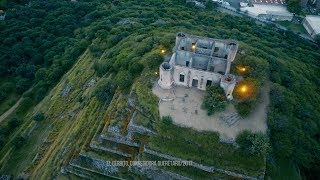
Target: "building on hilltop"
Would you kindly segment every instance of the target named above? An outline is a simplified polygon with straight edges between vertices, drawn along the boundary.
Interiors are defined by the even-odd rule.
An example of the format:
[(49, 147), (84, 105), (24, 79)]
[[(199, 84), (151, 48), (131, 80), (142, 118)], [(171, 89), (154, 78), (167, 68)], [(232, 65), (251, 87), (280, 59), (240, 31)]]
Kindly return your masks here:
[(231, 40), (225, 40), (202, 37), (184, 34), (179, 32), (176, 36), (176, 43), (173, 50), (173, 54), (169, 62), (165, 62), (160, 65), (160, 78), (158, 82), (159, 86), (164, 89), (170, 89), (174, 85), (180, 85), (188, 87), (195, 87), (201, 90), (206, 90), (206, 86), (216, 85), (220, 85), (224, 90), (228, 99), (232, 99), (233, 90), (236, 84), (236, 77), (230, 73), (231, 64), (235, 58), (238, 48), (238, 42)]
[(320, 16), (313, 15), (309, 15), (305, 17), (303, 21), (303, 25), (312, 38), (314, 38), (317, 36), (315, 35), (320, 35)]

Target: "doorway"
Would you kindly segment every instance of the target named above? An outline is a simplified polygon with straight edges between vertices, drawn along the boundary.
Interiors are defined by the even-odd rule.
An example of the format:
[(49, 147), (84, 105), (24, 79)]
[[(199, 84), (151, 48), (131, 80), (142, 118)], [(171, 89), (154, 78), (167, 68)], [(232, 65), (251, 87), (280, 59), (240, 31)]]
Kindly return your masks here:
[(192, 87), (198, 87), (198, 79), (193, 79), (192, 82)]
[(207, 87), (212, 85), (212, 81), (211, 80), (207, 80), (206, 87), (207, 85)]

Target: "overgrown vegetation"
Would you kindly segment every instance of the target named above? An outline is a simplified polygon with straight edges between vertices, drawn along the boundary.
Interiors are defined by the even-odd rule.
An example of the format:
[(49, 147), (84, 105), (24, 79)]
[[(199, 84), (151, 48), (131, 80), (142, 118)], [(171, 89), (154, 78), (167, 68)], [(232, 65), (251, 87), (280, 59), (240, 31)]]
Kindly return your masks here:
[(173, 121), (172, 122), (172, 117), (170, 116), (163, 116), (162, 118), (162, 122), (166, 125), (172, 125)]
[(158, 136), (151, 137), (149, 145), (151, 149), (152, 149), (175, 156), (181, 158), (195, 161), (196, 162), (221, 168), (228, 170), (246, 174), (252, 176), (259, 176), (261, 170), (263, 170), (265, 161), (264, 160), (264, 156), (259, 154), (255, 154), (248, 156), (243, 152), (234, 148), (233, 145), (221, 143), (219, 140), (219, 134), (215, 132), (199, 132), (190, 128), (186, 128), (180, 127), (168, 122), (170, 121), (168, 117), (164, 117), (162, 121), (158, 122), (156, 128), (159, 134)]
[(266, 155), (269, 149), (269, 142), (268, 138), (265, 134), (261, 133), (253, 133), (249, 131), (243, 131), (237, 136), (236, 141), (239, 145), (241, 150), (245, 153), (253, 155), (259, 154), (257, 155)]
[[(258, 25), (250, 19), (232, 16), (214, 11), (185, 6), (185, 0), (174, 0), (106, 1), (95, 0), (71, 2), (67, 1), (48, 1), (32, 0), (30, 4), (25, 1), (13, 1), (6, 9), (7, 19), (0, 23), (0, 54), (2, 103), (9, 98), (11, 93), (20, 94), (33, 85), (33, 91), (25, 95), (25, 99), (15, 113), (21, 123), (8, 136), (1, 132), (0, 139), (4, 139), (1, 154), (1, 173), (9, 171), (18, 174), (30, 166), (28, 170), (35, 177), (50, 177), (63, 164), (68, 163), (67, 159), (56, 157), (65, 151), (59, 148), (71, 148), (68, 158), (87, 141), (98, 126), (99, 107), (110, 98), (106, 96), (108, 92), (102, 91), (102, 101), (88, 98), (86, 91), (82, 89), (84, 83), (92, 76), (90, 63), (82, 67), (77, 66), (79, 73), (72, 72), (72, 82), (77, 84), (69, 101), (63, 101), (59, 92), (65, 84), (61, 82), (50, 98), (46, 92), (52, 88), (72, 65), (85, 48), (89, 48), (90, 55), (80, 59), (90, 62), (94, 61), (94, 69), (98, 79), (112, 77), (115, 88), (122, 87), (125, 95), (133, 87), (141, 107), (152, 115), (157, 116), (157, 98), (152, 95), (151, 89), (152, 83), (139, 76), (140, 72), (150, 72), (149, 77), (153, 76), (163, 58), (159, 52), (159, 48), (166, 48), (168, 54), (173, 46), (175, 33), (182, 31), (187, 33), (225, 39), (237, 39), (240, 43), (240, 49), (234, 64), (249, 67), (248, 74), (243, 74), (244, 78), (255, 78), (259, 91), (266, 79), (271, 79), (271, 102), (268, 114), (268, 123), (271, 149), (267, 159), (268, 168), (267, 175), (275, 177), (286, 176), (280, 167), (298, 167), (298, 170), (291, 174), (311, 175), (319, 171), (320, 143), (319, 123), (320, 117), (319, 73), (319, 62), (320, 56), (319, 47), (303, 40), (291, 33), (275, 29), (267, 25)], [(199, 133), (188, 129), (174, 130), (169, 126), (162, 125), (163, 130), (170, 139), (151, 139), (151, 143), (157, 148), (167, 152), (180, 155), (185, 158), (193, 158), (199, 161), (227, 168), (250, 172), (249, 166), (262, 167), (260, 161), (242, 154), (226, 146), (218, 144), (218, 136), (206, 133)], [(39, 122), (35, 129), (22, 143), (22, 148), (11, 150), (13, 139), (27, 133), (34, 128), (32, 118), (26, 115), (31, 107), (30, 115), (39, 112), (45, 112), (46, 120)], [(66, 106), (83, 108), (76, 121), (60, 121), (60, 112), (66, 110)], [(44, 97), (48, 98), (42, 107), (32, 108)], [(41, 158), (35, 165), (31, 163), (38, 150)], [(236, 157), (234, 165), (222, 164)], [(1, 122), (1, 128), (6, 127), (9, 119)], [(203, 142), (201, 152), (197, 146), (197, 141)], [(41, 144), (48, 134), (49, 143)], [(194, 133), (191, 140), (185, 138)], [(126, 75), (132, 77), (128, 82)], [(51, 109), (47, 112), (47, 104)], [(17, 89), (9, 91), (10, 87)], [(82, 98), (82, 103), (77, 101)]]
[(207, 88), (206, 93), (202, 106), (203, 108), (207, 109), (208, 116), (209, 115), (211, 115), (215, 113), (216, 112), (222, 111), (226, 106), (227, 102), (227, 100), (223, 89), (218, 86), (211, 86)]

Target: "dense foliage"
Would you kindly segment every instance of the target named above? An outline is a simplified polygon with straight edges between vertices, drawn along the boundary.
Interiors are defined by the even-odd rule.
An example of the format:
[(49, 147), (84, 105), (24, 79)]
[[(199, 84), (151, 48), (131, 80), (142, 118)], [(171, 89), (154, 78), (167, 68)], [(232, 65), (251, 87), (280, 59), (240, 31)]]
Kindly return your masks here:
[(247, 131), (243, 131), (237, 136), (236, 141), (242, 151), (248, 154), (252, 154), (251, 155), (255, 154), (259, 154), (266, 155), (266, 154), (269, 149), (269, 142), (268, 137), (264, 134), (260, 132), (258, 133), (254, 133)]
[[(257, 25), (254, 21), (244, 18), (192, 7), (187, 7), (184, 0), (176, 0), (104, 1), (97, 0), (83, 1), (79, 0), (75, 3), (68, 1), (34, 0), (28, 4), (24, 1), (20, 4), (15, 4), (6, 10), (7, 15), (6, 20), (0, 23), (0, 61), (1, 85), (0, 96), (1, 104), (15, 88), (18, 94), (33, 86), (33, 90), (23, 102), (23, 107), (27, 108), (35, 102), (31, 99), (38, 101), (45, 96), (47, 92), (73, 64), (80, 54), (87, 48), (97, 59), (104, 55), (96, 64), (94, 69), (99, 77), (108, 77), (112, 74), (114, 86), (122, 88), (130, 87), (132, 82), (125, 76), (132, 76), (132, 79), (139, 78), (139, 72), (146, 71), (155, 72), (163, 58), (157, 49), (166, 48), (168, 53), (174, 44), (174, 34), (180, 31), (198, 35), (227, 39), (237, 39), (240, 43), (240, 49), (235, 64), (239, 60), (247, 66), (254, 69), (248, 77), (255, 78), (257, 82), (262, 83), (261, 79), (271, 80), (271, 102), (268, 114), (268, 122), (271, 150), (268, 156), (268, 172), (271, 177), (273, 171), (277, 171), (277, 164), (281, 159), (300, 168), (302, 174), (319, 169), (320, 155), (320, 97), (319, 90), (320, 80), (319, 62), (320, 56), (319, 47), (303, 40), (291, 33), (282, 31), (267, 25)], [(149, 104), (158, 100), (151, 94), (149, 83), (143, 80), (133, 85), (140, 102), (145, 110), (152, 113), (157, 110), (156, 103), (153, 107)], [(172, 144), (181, 143), (181, 148), (177, 147), (173, 151), (187, 152), (188, 142), (174, 140), (182, 134), (168, 134), (173, 137), (165, 143)], [(8, 136), (1, 125), (1, 138), (5, 140)], [(210, 154), (206, 152), (205, 156), (197, 157), (204, 162)], [(198, 150), (192, 149), (190, 157), (199, 154)], [(203, 144), (204, 147), (210, 147), (214, 149), (215, 145), (208, 141), (209, 145)], [(25, 141), (21, 138), (16, 141), (17, 147)], [(105, 91), (102, 91), (102, 102), (107, 99)], [(199, 141), (195, 138), (194, 145)]]
[(300, 13), (302, 8), (301, 7), (300, 1), (302, 0), (288, 0), (287, 4), (288, 3), (287, 7), (289, 11), (295, 13), (299, 14)]
[[(95, 18), (88, 14), (94, 10), (94, 4), (91, 2), (73, 3), (69, 1), (44, 1), (36, 0), (34, 1), (14, 1), (18, 4), (13, 4), (9, 3), (9, 7), (6, 11), (6, 18), (4, 22), (1, 22), (2, 27), (0, 35), (0, 40), (1, 44), (0, 49), (0, 81), (2, 85), (0, 87), (0, 102), (6, 99), (10, 94), (15, 92), (21, 94), (31, 87), (36, 82), (33, 98), (37, 101), (41, 100), (45, 95), (48, 89), (54, 85), (60, 78), (71, 66), (88, 45), (92, 36), (88, 35), (84, 36), (74, 31), (78, 28), (89, 24)], [(86, 21), (82, 20), (85, 15)]]
[(172, 118), (171, 116), (163, 116), (162, 118), (162, 122), (166, 125), (171, 125), (173, 123)]
[(223, 89), (217, 86), (211, 86), (207, 88), (206, 93), (202, 106), (203, 107), (208, 110), (207, 111), (208, 115), (210, 115), (214, 114), (214, 113), (222, 110), (226, 107), (227, 101), (226, 96)]

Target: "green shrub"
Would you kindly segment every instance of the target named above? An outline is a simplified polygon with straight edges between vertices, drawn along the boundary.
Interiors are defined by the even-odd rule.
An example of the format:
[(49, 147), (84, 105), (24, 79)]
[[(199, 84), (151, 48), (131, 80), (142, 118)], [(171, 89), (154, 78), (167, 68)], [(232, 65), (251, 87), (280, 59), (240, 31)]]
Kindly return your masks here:
[(94, 92), (95, 97), (102, 103), (108, 105), (111, 101), (115, 93), (115, 87), (114, 83), (111, 80), (103, 79), (99, 82), (99, 84), (96, 88)]
[(33, 116), (33, 120), (39, 122), (39, 121), (43, 121), (45, 118), (44, 113), (40, 112), (38, 112)]
[(255, 103), (256, 102), (248, 101), (243, 101), (245, 102), (240, 102), (235, 104), (235, 107), (240, 116), (245, 117), (247, 117), (250, 113), (254, 107)]
[(16, 84), (16, 88), (17, 92), (21, 94), (27, 90), (31, 85), (32, 82), (28, 79), (24, 78), (20, 78)]
[(26, 140), (23, 136), (19, 136), (15, 138), (12, 142), (12, 143), (16, 149), (19, 149), (20, 148), (25, 144)]
[(242, 132), (237, 136), (236, 141), (240, 148), (244, 153), (255, 155), (266, 155), (266, 154), (270, 147), (269, 145), (269, 141), (268, 136), (260, 132), (258, 133), (253, 133), (247, 130)]
[(7, 93), (1, 90), (0, 91), (0, 100), (1, 102), (5, 100), (7, 97), (8, 96)]
[(20, 125), (20, 121), (16, 118), (11, 118), (13, 119), (10, 119), (8, 123), (8, 127), (11, 129), (13, 129), (19, 126)]
[(138, 62), (134, 61), (133, 63), (129, 65), (129, 72), (135, 76), (140, 74), (142, 72), (144, 68), (143, 64), (142, 64)]
[(132, 75), (127, 71), (124, 70), (119, 72), (118, 73), (115, 80), (116, 80), (116, 83), (120, 89), (126, 89), (130, 88), (133, 82)]
[(166, 125), (171, 125), (173, 121), (172, 122), (172, 117), (170, 116), (163, 116), (162, 118), (162, 122)]
[(10, 134), (10, 129), (6, 126), (2, 127), (0, 127), (0, 136), (6, 136)]
[(152, 88), (148, 87), (148, 83), (147, 83), (141, 79), (135, 83), (133, 89), (135, 93), (137, 96), (137, 102), (142, 109), (144, 110), (146, 114), (151, 116), (155, 119), (159, 119), (158, 102), (158, 97), (153, 94), (151, 89)]
[(154, 52), (150, 53), (145, 56), (144, 57), (142, 61), (145, 65), (146, 65), (151, 69), (157, 68), (163, 61), (163, 58), (161, 54), (159, 53), (161, 52)]
[(25, 97), (21, 102), (19, 106), (20, 106), (18, 110), (21, 112), (25, 112), (26, 111), (31, 107), (32, 107), (34, 103), (33, 99), (29, 97)]
[(14, 83), (10, 82), (7, 82), (3, 84), (0, 89), (2, 89), (0, 90), (6, 93), (9, 93), (13, 90), (15, 86)]
[(5, 144), (5, 137), (4, 136), (0, 134), (0, 151)]
[[(259, 93), (260, 84), (256, 79), (252, 78), (246, 78), (238, 83), (235, 88), (234, 92), (234, 96), (236, 101), (235, 108), (236, 108), (238, 113), (243, 117), (245, 117), (249, 115), (252, 111), (257, 103), (257, 101)], [(246, 89), (246, 92), (242, 91), (242, 89), (245, 85)]]
[(212, 86), (207, 88), (206, 93), (202, 106), (204, 108), (207, 110), (208, 115), (211, 115), (218, 111), (221, 111), (226, 107), (227, 101), (225, 94), (222, 88), (221, 88), (217, 86)]

